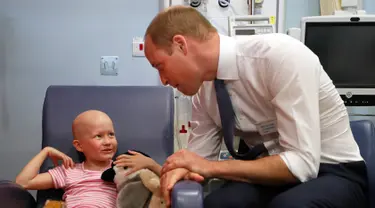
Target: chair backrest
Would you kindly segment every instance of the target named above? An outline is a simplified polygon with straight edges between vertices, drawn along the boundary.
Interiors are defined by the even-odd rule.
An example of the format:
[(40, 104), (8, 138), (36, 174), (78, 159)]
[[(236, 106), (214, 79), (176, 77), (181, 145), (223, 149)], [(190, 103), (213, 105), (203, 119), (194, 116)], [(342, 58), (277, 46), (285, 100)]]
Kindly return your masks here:
[[(47, 89), (43, 107), (42, 140), (42, 147), (51, 146), (56, 148), (72, 157), (74, 161), (79, 161), (79, 156), (72, 144), (72, 132), (71, 128), (72, 122), (77, 115), (82, 112), (91, 109), (101, 110), (109, 115), (113, 121), (118, 142), (118, 155), (130, 149), (135, 149), (140, 150), (150, 155), (154, 160), (160, 164), (164, 162), (167, 157), (173, 153), (174, 131), (174, 97), (172, 88), (160, 86), (51, 86)], [(38, 205), (43, 204), (46, 199), (61, 199), (62, 194), (62, 190), (48, 190), (46, 191), (38, 191), (37, 196)], [(42, 173), (54, 166), (50, 160), (46, 160), (41, 168)]]
[[(366, 161), (369, 186), (369, 192), (370, 196), (374, 196), (375, 192), (375, 136), (375, 126), (371, 121), (367, 120), (359, 120), (355, 121), (350, 122), (352, 132), (357, 143), (360, 149), (361, 154), (365, 161)], [(375, 201), (374, 197), (370, 197), (370, 204), (372, 208), (375, 208)]]
[(366, 162), (370, 161), (372, 155), (374, 151), (375, 137), (375, 129), (374, 125), (371, 121), (367, 120), (358, 120), (356, 121), (351, 121), (350, 123), (352, 132), (359, 147), (361, 152), (362, 157), (363, 157)]

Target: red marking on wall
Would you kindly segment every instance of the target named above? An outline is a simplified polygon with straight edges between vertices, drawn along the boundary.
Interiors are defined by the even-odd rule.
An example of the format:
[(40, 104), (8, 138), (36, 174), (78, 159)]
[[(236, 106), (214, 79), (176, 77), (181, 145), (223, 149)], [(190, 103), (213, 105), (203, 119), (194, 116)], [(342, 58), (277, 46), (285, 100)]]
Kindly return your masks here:
[(185, 125), (182, 125), (182, 126), (179, 132), (182, 133), (187, 133), (187, 130), (185, 129)]

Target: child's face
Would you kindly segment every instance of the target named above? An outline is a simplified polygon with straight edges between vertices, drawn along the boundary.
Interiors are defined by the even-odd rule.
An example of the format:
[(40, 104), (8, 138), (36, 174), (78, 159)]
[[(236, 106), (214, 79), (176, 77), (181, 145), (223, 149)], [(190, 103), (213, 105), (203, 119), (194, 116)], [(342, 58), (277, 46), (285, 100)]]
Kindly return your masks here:
[(75, 145), (78, 151), (83, 152), (87, 160), (93, 161), (102, 162), (108, 161), (112, 159), (117, 150), (117, 142), (112, 121), (109, 117), (104, 114), (102, 115), (94, 116), (90, 119), (83, 124), (85, 125), (81, 125), (79, 130), (80, 134), (79, 138), (77, 141), (79, 145)]

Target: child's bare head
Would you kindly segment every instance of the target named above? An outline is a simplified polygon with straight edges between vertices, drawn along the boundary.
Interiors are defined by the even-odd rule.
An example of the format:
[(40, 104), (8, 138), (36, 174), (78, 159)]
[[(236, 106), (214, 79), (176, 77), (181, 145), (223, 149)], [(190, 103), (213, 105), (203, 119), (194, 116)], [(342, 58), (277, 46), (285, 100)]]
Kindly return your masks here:
[(117, 150), (117, 142), (113, 125), (111, 118), (105, 113), (97, 110), (88, 110), (78, 115), (74, 120), (72, 126), (73, 138), (74, 136), (73, 144), (78, 151), (83, 153), (87, 160), (95, 162), (103, 162), (112, 159), (114, 155)]

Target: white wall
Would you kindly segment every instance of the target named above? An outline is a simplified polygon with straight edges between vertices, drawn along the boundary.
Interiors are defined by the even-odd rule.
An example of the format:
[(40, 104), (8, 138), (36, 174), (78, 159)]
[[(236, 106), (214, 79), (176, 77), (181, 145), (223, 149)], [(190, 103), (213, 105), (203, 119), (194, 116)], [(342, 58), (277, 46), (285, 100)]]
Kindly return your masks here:
[(285, 8), (286, 8), (285, 14), (286, 12), (285, 21), (285, 29), (287, 29), (293, 27), (300, 27), (300, 21), (302, 17), (307, 16), (319, 16), (320, 14), (320, 5), (319, 0), (286, 0), (286, 4)]
[[(4, 110), (6, 110), (5, 102), (6, 82), (5, 59), (6, 59), (5, 54), (6, 47), (5, 42), (5, 33), (0, 31), (0, 140), (2, 144), (5, 139), (5, 137), (4, 133), (6, 128), (7, 128), (8, 124), (6, 121), (10, 119), (8, 119), (8, 113)], [(4, 16), (2, 16), (2, 12), (1, 12), (3, 8), (0, 2), (0, 28), (5, 28), (6, 24), (6, 21)]]

